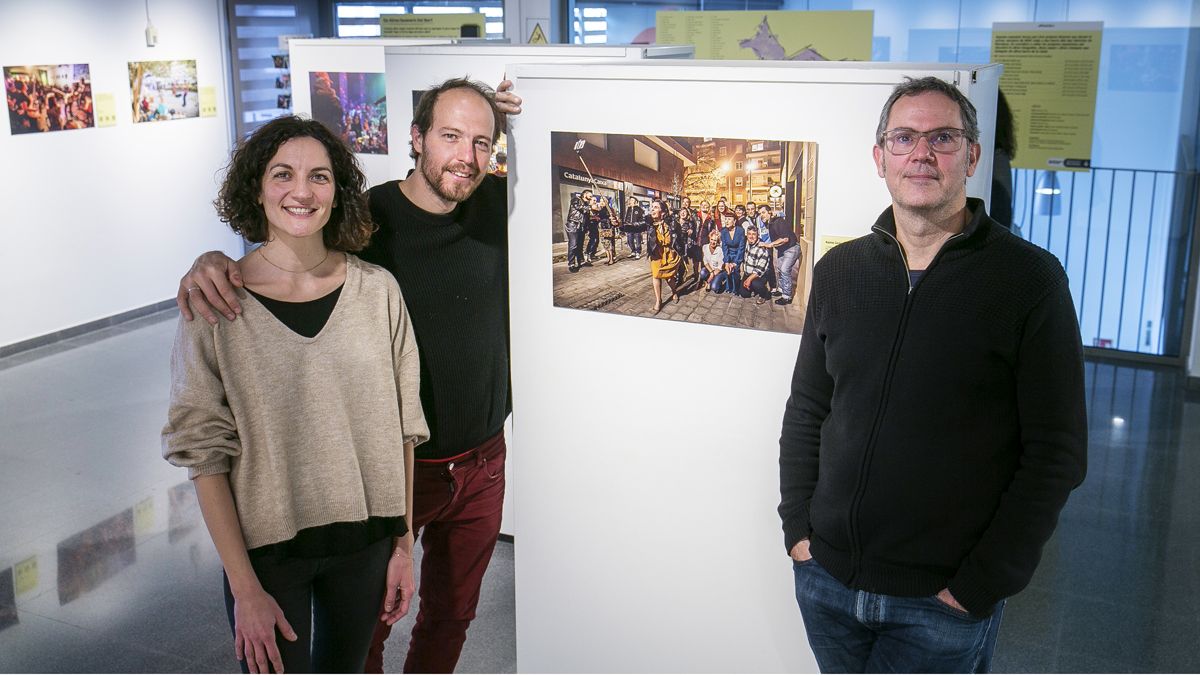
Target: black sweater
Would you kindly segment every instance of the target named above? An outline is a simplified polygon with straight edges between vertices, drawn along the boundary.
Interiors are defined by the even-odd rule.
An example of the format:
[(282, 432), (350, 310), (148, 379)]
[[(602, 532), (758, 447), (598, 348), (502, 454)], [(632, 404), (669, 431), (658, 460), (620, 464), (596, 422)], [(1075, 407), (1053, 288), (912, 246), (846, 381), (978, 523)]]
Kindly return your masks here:
[(815, 559), (850, 588), (907, 597), (933, 595), (945, 586), (973, 615), (988, 616), (995, 603), (1020, 591), (1029, 581), (1070, 491), (1082, 481), (1086, 466), (1086, 429), (1081, 342), (1066, 273), (1053, 255), (1009, 233), (987, 217), (979, 199), (967, 203), (973, 215), (964, 231), (947, 242), (914, 288), (910, 284), (891, 209), (884, 212), (869, 235), (832, 248), (817, 264), (780, 442), (781, 514), (787, 549), (808, 536)]
[(369, 190), (370, 211), (379, 229), (359, 257), (389, 270), (396, 277), (411, 317), (421, 359), (421, 400), (432, 438), (415, 450), (417, 459), (442, 459), (463, 453), (499, 432), (511, 408), (509, 378), (507, 235), (507, 190), (505, 180), (488, 175), (478, 189), (451, 213), (442, 215), (425, 212), (404, 196), (397, 180), (381, 184)]

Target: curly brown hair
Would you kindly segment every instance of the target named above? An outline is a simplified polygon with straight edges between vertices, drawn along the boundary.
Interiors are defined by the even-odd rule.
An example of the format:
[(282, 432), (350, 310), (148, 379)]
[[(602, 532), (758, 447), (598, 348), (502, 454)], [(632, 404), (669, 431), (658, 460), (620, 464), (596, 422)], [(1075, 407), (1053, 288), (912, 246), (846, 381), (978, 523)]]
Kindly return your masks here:
[(366, 180), (354, 156), (342, 140), (320, 122), (291, 115), (277, 118), (262, 126), (241, 142), (233, 152), (223, 181), (214, 205), (221, 220), (252, 243), (266, 242), (268, 235), (268, 224), (263, 207), (259, 200), (262, 190), (262, 180), (268, 164), (283, 144), (294, 138), (313, 138), (323, 145), (330, 157), (335, 187), (335, 203), (328, 221), (321, 231), (324, 243), (329, 249), (354, 252), (365, 247), (376, 227), (372, 220), (364, 191)]

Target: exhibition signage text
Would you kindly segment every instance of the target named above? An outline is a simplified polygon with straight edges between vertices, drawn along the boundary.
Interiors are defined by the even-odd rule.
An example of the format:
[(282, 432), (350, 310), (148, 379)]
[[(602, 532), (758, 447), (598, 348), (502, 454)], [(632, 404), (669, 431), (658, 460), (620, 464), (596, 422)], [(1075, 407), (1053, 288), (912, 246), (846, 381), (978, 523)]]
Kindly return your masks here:
[(1102, 31), (1102, 22), (1008, 23), (993, 23), (991, 60), (1005, 66), (999, 85), (1012, 111), (1017, 149), (1011, 166), (1018, 168), (1083, 171), (1090, 168)]
[(381, 14), (380, 19), (381, 37), (412, 38), (432, 38), (485, 37), (485, 16), (481, 13), (465, 13), (461, 14)]

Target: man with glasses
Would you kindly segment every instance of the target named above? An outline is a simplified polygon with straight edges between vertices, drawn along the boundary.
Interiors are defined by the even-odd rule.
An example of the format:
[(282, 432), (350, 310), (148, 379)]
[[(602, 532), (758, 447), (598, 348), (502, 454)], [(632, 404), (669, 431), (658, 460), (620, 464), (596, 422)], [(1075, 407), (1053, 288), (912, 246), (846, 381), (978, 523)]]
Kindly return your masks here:
[(975, 107), (954, 87), (931, 76), (897, 85), (882, 111), (872, 154), (893, 201), (866, 236), (835, 247), (817, 263), (780, 441), (781, 505), (785, 545), (793, 561), (797, 597), (811, 646), (823, 672), (987, 672), (1005, 600), (1027, 586), (1069, 493), (1085, 475), (1087, 430), (1080, 334), (1065, 272), (1054, 256), (1011, 234), (988, 217), (980, 200), (966, 197), (966, 179), (975, 172), (980, 153)]

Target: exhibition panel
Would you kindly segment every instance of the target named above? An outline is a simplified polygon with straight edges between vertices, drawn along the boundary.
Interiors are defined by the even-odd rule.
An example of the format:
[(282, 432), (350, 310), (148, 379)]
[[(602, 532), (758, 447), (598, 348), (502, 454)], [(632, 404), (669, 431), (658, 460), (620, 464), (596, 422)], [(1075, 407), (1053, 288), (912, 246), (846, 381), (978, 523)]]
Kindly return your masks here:
[[(829, 245), (865, 234), (891, 199), (871, 157), (880, 107), (903, 77), (933, 75), (955, 84), (979, 108), (983, 156), (966, 192), (987, 199), (999, 66), (921, 64), (641, 61), (515, 65), (508, 71), (524, 101), (524, 112), (511, 121), (510, 261), (514, 434), (520, 448), (514, 503), (522, 534), (516, 564), (518, 666), (526, 672), (814, 672), (817, 667), (805, 641), (778, 519), (778, 438), (802, 324), (807, 271)], [(794, 282), (798, 301), (780, 304), (684, 287), (655, 311), (651, 277), (671, 256), (619, 256), (571, 272), (564, 242), (574, 198), (624, 209), (696, 208), (723, 198), (732, 208), (752, 201), (780, 224), (768, 234), (794, 237), (802, 251)]]

